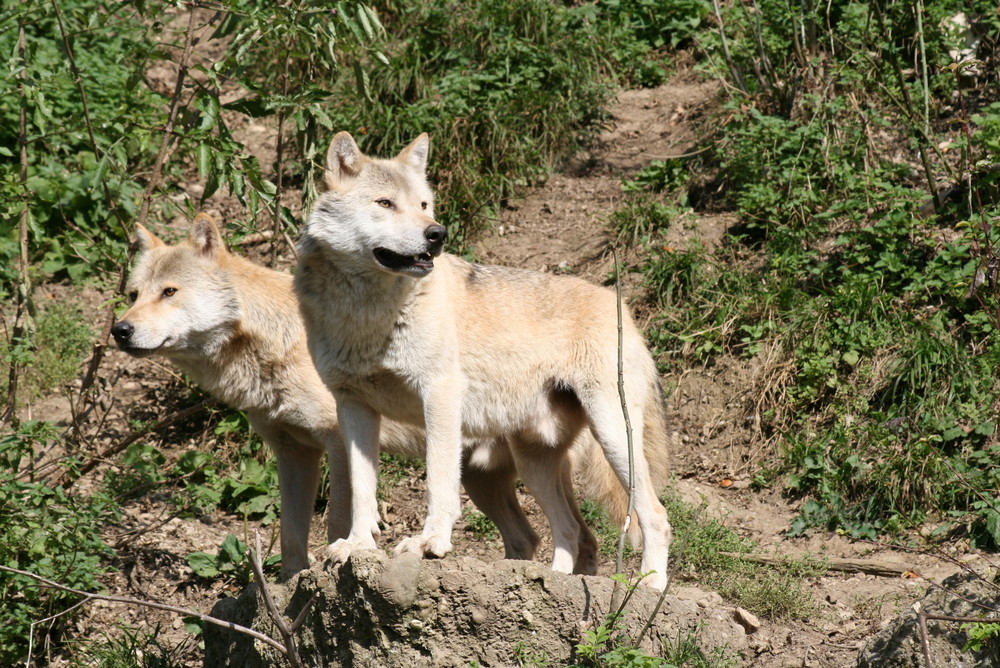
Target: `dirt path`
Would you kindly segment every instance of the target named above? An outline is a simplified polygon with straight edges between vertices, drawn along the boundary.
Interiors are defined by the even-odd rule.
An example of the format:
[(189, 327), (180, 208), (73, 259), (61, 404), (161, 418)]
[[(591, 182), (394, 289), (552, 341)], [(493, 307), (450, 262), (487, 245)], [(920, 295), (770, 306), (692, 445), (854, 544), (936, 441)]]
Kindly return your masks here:
[[(673, 378), (664, 378), (664, 386), (676, 388), (668, 399), (672, 428), (671, 454), (679, 491), (689, 502), (707, 501), (709, 512), (745, 537), (757, 542), (764, 554), (874, 560), (919, 573), (924, 578), (875, 576), (862, 573), (830, 574), (810, 583), (818, 607), (811, 619), (801, 623), (765, 623), (750, 639), (756, 656), (748, 658), (748, 665), (764, 667), (807, 666), (838, 667), (852, 665), (862, 642), (928, 589), (927, 580), (938, 582), (958, 569), (940, 559), (856, 543), (834, 534), (792, 539), (785, 536), (798, 504), (782, 496), (779, 490), (753, 491), (748, 484), (754, 465), (771, 453), (753, 428), (751, 390), (758, 370), (753, 361), (723, 360), (710, 369), (692, 368)], [(622, 201), (621, 179), (654, 161), (692, 151), (701, 126), (717, 103), (717, 84), (684, 80), (656, 88), (622, 92), (612, 110), (613, 122), (587, 154), (583, 155), (568, 169), (504, 211), (497, 228), (474, 247), (481, 261), (552, 271), (569, 271), (600, 283), (612, 275), (613, 266), (608, 253), (607, 218)], [(691, 214), (680, 229), (669, 231), (676, 248), (696, 238), (709, 247), (721, 242), (732, 216)], [(635, 273), (630, 274), (626, 294), (633, 296), (642, 291)], [(719, 484), (724, 478), (735, 483), (723, 489)]]

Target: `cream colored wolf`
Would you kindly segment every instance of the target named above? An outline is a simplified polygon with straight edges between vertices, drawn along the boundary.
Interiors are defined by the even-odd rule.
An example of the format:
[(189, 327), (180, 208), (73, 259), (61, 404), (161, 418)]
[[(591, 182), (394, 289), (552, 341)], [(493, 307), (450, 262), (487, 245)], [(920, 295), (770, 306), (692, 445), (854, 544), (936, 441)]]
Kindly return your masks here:
[[(475, 265), (442, 251), (447, 231), (433, 219), (433, 195), (425, 175), (430, 140), (424, 133), (391, 160), (363, 156), (349, 133), (336, 134), (328, 151), (325, 178), (327, 190), (316, 203), (301, 236), (295, 286), (303, 312), (312, 356), (323, 380), (335, 396), (347, 451), (353, 498), (350, 535), (329, 547), (328, 556), (342, 561), (355, 549), (375, 547), (379, 520), (375, 491), (381, 416), (426, 428), (428, 514), (421, 534), (402, 540), (395, 551), (441, 556), (451, 550), (451, 533), (460, 510), (459, 485), (464, 439), (506, 439), (520, 475), (550, 520), (555, 546), (552, 568), (561, 571), (582, 570), (577, 562), (581, 523), (571, 488), (570, 446), (586, 426), (594, 436), (622, 485), (629, 481), (628, 439), (617, 384), (617, 304), (615, 294), (579, 279), (508, 268)], [(624, 388), (633, 431), (635, 507), (644, 545), (641, 570), (652, 573), (644, 582), (661, 590), (666, 586), (670, 526), (654, 485), (647, 453), (657, 467), (665, 459), (664, 416), (655, 365), (633, 321), (627, 316), (623, 324)]]
[[(195, 220), (189, 239), (171, 247), (142, 227), (136, 229), (139, 252), (126, 289), (131, 306), (111, 330), (120, 349), (139, 358), (158, 353), (168, 358), (211, 394), (246, 413), (252, 425), (272, 449), (277, 458), (282, 511), (281, 542), (284, 575), (308, 568), (307, 542), (324, 450), (330, 457), (328, 541), (349, 536), (351, 513), (351, 490), (333, 397), (319, 378), (306, 346), (306, 338), (290, 275), (264, 268), (227, 251), (217, 228), (210, 217), (201, 213)], [(496, 523), (504, 539), (506, 558), (532, 559), (539, 541), (517, 502), (514, 485), (517, 470), (503, 440), (469, 443), (469, 457), (462, 480), (472, 500)], [(381, 446), (385, 451), (410, 456), (424, 456), (424, 435), (420, 429), (388, 421), (382, 424)], [(591, 495), (623, 512), (605, 465), (588, 484)], [(579, 518), (582, 572), (593, 573), (596, 567), (596, 542)]]

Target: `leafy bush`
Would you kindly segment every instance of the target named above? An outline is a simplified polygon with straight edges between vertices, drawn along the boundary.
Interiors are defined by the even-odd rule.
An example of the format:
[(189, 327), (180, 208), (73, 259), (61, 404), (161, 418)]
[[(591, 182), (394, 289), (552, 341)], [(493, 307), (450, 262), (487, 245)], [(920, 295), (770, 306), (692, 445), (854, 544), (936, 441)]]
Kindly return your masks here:
[[(713, 184), (741, 218), (722, 245), (710, 253), (696, 246), (678, 250), (663, 245), (659, 233), (671, 222), (650, 217), (630, 222), (650, 249), (645, 274), (655, 300), (666, 309), (649, 334), (660, 355), (677, 366), (733, 353), (750, 356), (767, 349), (769, 363), (780, 369), (780, 386), (767, 387), (759, 407), (765, 431), (781, 443), (780, 456), (791, 492), (809, 497), (792, 529), (796, 534), (816, 525), (867, 537), (912, 527), (933, 514), (981, 545), (996, 545), (996, 506), (989, 501), (998, 471), (994, 415), (999, 390), (994, 371), (1000, 357), (993, 335), (1000, 308), (992, 282), (971, 300), (970, 284), (995, 264), (995, 174), (985, 167), (1000, 159), (996, 140), (998, 112), (987, 91), (995, 91), (996, 77), (985, 77), (974, 90), (959, 89), (960, 78), (947, 66), (956, 38), (945, 19), (961, 11), (989, 26), (998, 21), (990, 6), (946, 1), (926, 3), (926, 15), (917, 16), (918, 5), (877, 6), (838, 2), (820, 11), (764, 0), (751, 13), (742, 2), (722, 7), (720, 30), (696, 34), (710, 70), (728, 79), (733, 93), (703, 167), (714, 169)], [(975, 192), (934, 200), (940, 182), (958, 178), (964, 168), (974, 175)], [(650, 191), (649, 173), (631, 183), (632, 190)], [(978, 54), (993, 63), (996, 44), (992, 40)], [(683, 190), (667, 190), (667, 204), (683, 202)], [(968, 141), (954, 131), (967, 121), (971, 133)], [(949, 136), (962, 150), (942, 153)], [(725, 33), (729, 55), (720, 46)]]
[[(69, 494), (61, 488), (4, 475), (0, 480), (0, 564), (39, 575), (70, 587), (87, 591), (101, 590), (98, 576), (107, 570), (112, 551), (100, 539), (100, 530), (104, 523), (118, 519), (120, 515), (115, 503), (101, 494), (86, 496)], [(32, 578), (0, 571), (0, 664), (13, 665), (24, 662), (28, 654), (28, 639), (32, 636), (36, 647), (48, 640), (58, 640), (72, 617), (68, 612), (79, 601), (76, 595), (42, 587)], [(32, 448), (37, 443), (51, 437), (55, 431), (52, 425), (41, 422), (24, 422), (18, 431), (0, 439), (0, 454), (6, 471), (17, 471), (20, 463), (33, 455)], [(33, 627), (32, 623), (48, 620)]]

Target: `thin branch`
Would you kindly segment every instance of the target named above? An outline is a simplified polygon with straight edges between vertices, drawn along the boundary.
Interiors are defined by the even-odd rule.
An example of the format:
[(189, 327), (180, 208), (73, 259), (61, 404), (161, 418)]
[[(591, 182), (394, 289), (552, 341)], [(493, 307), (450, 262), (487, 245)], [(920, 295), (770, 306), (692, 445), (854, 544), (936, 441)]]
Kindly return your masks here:
[[(23, 17), (19, 20), (18, 51), (18, 62), (20, 69), (18, 76), (18, 87), (20, 95), (19, 114), (19, 152), (20, 168), (19, 181), (22, 192), (22, 204), (19, 223), (19, 259), (20, 269), (17, 290), (17, 302), (15, 318), (10, 340), (11, 348), (19, 345), (26, 332), (33, 332), (33, 308), (29, 270), (28, 235), (29, 200), (27, 185), (28, 172), (27, 139), (27, 101), (25, 85), (26, 75), (26, 38)], [(0, 420), (0, 426), (16, 420), (17, 388), (21, 367), (15, 355), (11, 360), (9, 370), (7, 405)]]
[(97, 594), (76, 589), (48, 579), (31, 572), (0, 565), (0, 571), (7, 572), (30, 578), (45, 587), (73, 594), (82, 597), (88, 601), (99, 601), (144, 607), (173, 613), (187, 617), (195, 617), (204, 622), (233, 630), (252, 637), (272, 647), (287, 656), (288, 651), (281, 643), (264, 634), (247, 627), (223, 620), (188, 609), (160, 603), (127, 597)]
[(175, 412), (156, 422), (142, 429), (137, 429), (120, 441), (109, 447), (99, 454), (93, 457), (77, 470), (64, 472), (62, 476), (55, 484), (65, 488), (71, 487), (75, 482), (95, 468), (101, 463), (122, 452), (130, 445), (146, 435), (187, 418), (216, 403), (214, 398), (206, 398), (196, 404)]
[(715, 12), (719, 25), (719, 31), (724, 57), (728, 68), (738, 89), (745, 95), (749, 94), (741, 74), (733, 62), (726, 37), (724, 23), (719, 5), (718, 0), (712, 0)]
[[(626, 398), (624, 384), (623, 333), (623, 313), (619, 264), (616, 247), (611, 247), (615, 270), (617, 313), (617, 383), (626, 432), (628, 460), (628, 498), (626, 512), (618, 542), (616, 561), (616, 573), (623, 572), (624, 544), (630, 525), (634, 508), (635, 478), (632, 428)], [(617, 594), (619, 589), (617, 581), (612, 598)]]
[(259, 530), (255, 530), (255, 549), (248, 549), (246, 554), (255, 575), (268, 614), (284, 640), (286, 649), (286, 657), (293, 668), (300, 668), (304, 666), (298, 653), (294, 634), (305, 619), (305, 615), (317, 598), (318, 593), (307, 602), (293, 623), (289, 625), (284, 616), (277, 607), (269, 592), (260, 557), (261, 553), (261, 540)]
[[(189, 13), (189, 20), (185, 36), (185, 44), (178, 68), (178, 73), (158, 154), (142, 197), (136, 224), (146, 224), (153, 194), (160, 185), (163, 169), (176, 146), (173, 132), (179, 110), (179, 101), (182, 94), (194, 44), (194, 29), (196, 12)], [(114, 307), (109, 305), (101, 334), (93, 346), (91, 358), (78, 395), (78, 401), (74, 408), (74, 415), (79, 415), (79, 422), (91, 412), (95, 405), (94, 401), (81, 413), (80, 408), (95, 380), (97, 372), (102, 362), (115, 318)], [(82, 97), (84, 118), (95, 155), (100, 155), (93, 131), (82, 80), (66, 35), (56, 1), (53, 1), (68, 60)], [(128, 266), (136, 249), (130, 244), (119, 274), (117, 293), (123, 293), (128, 274)], [(127, 239), (129, 232), (124, 221), (119, 219)], [(105, 183), (104, 191), (109, 202), (113, 201)]]

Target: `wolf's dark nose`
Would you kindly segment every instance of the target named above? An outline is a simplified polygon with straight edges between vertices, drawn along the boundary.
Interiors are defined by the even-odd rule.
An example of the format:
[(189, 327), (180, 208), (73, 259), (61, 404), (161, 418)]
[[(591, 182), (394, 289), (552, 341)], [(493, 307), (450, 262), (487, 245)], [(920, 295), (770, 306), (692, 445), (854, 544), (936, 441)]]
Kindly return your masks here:
[(424, 235), (430, 246), (431, 252), (435, 252), (440, 251), (447, 237), (447, 231), (445, 227), (435, 224), (427, 227), (424, 231)]
[(111, 332), (117, 342), (123, 342), (128, 340), (134, 332), (134, 326), (126, 321), (121, 321), (112, 326)]

